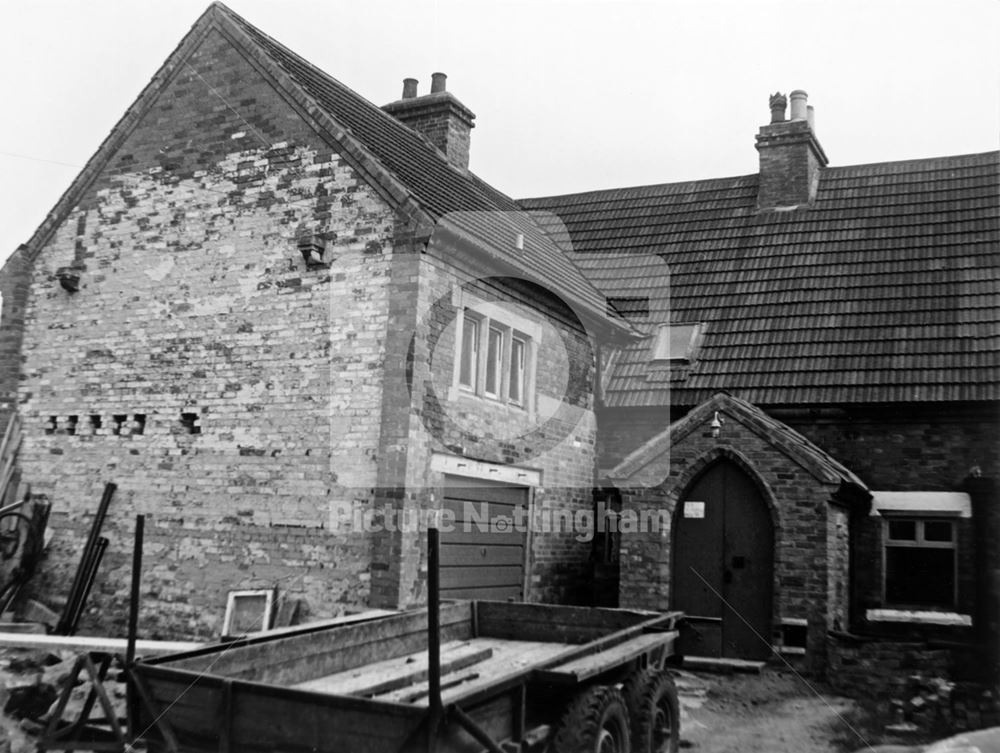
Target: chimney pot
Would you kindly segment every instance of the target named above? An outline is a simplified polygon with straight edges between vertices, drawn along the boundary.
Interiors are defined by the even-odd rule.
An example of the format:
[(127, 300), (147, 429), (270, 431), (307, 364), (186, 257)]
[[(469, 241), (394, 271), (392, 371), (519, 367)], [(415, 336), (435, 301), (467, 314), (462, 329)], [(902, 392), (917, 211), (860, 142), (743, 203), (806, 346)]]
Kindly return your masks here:
[(468, 169), (470, 133), (474, 126), (475, 114), (450, 93), (446, 92), (444, 73), (436, 72), (433, 76), (431, 93), (423, 96), (417, 96), (415, 79), (405, 79), (403, 98), (383, 106), (383, 110), (422, 135), (432, 144), (443, 152), (451, 164), (462, 170)]
[(809, 126), (811, 131), (815, 132), (815, 111), (813, 106), (809, 105), (807, 108), (807, 122)]
[(790, 93), (791, 108), (790, 113), (790, 120), (795, 121), (807, 120), (807, 102), (808, 94), (803, 90), (795, 90)]
[(787, 104), (787, 99), (784, 94), (777, 92), (769, 97), (769, 103), (771, 114), (771, 123), (777, 123), (784, 122), (785, 118), (785, 112)]

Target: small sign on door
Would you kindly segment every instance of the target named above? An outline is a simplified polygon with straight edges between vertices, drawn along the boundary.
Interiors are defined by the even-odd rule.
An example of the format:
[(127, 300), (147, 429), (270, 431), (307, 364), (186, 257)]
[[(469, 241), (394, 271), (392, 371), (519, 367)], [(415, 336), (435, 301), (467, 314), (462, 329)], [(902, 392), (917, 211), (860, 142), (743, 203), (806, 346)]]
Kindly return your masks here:
[(683, 512), (685, 518), (703, 519), (705, 516), (705, 502), (701, 501), (685, 501)]

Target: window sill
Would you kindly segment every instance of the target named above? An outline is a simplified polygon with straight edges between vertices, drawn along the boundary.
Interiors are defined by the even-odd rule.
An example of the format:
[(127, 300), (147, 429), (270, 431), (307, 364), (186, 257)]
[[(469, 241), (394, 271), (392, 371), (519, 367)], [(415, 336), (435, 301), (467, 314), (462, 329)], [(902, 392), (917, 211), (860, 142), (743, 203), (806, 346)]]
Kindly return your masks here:
[(463, 385), (458, 387), (453, 386), (449, 389), (448, 398), (449, 402), (472, 401), (492, 406), (496, 408), (504, 409), (517, 415), (532, 417), (531, 412), (526, 409), (523, 404), (485, 394), (479, 394)]
[(885, 609), (870, 609), (866, 611), (866, 619), (871, 622), (905, 623), (948, 626), (971, 627), (972, 623), (972, 616), (947, 611), (913, 610), (883, 608)]
[(785, 655), (794, 656), (805, 656), (807, 652), (805, 647), (788, 646), (778, 645), (772, 645), (772, 651)]

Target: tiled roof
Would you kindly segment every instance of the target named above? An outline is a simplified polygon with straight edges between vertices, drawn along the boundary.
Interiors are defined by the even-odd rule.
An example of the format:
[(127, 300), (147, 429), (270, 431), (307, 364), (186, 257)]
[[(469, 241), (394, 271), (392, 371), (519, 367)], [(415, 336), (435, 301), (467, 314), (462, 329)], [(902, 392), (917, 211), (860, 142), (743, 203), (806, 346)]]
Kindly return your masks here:
[[(422, 135), (276, 41), (221, 4), (213, 3), (212, 10), (233, 23), (260, 50), (302, 89), (308, 97), (395, 177), (434, 220), (445, 219), (463, 235), (471, 236), (515, 271), (561, 295), (571, 305), (604, 319), (605, 305), (604, 298), (517, 203), (470, 172), (451, 165), (443, 153)], [(524, 234), (524, 253), (513, 252), (517, 233)]]
[[(692, 364), (672, 368), (650, 363), (648, 341), (625, 350), (607, 381), (607, 400), (611, 406), (696, 405), (723, 389), (759, 405), (876, 402), (997, 400), (1000, 393), (1000, 154), (992, 153), (823, 169), (814, 205), (788, 211), (756, 211), (757, 175), (612, 190), (522, 201), (524, 207), (555, 212), (567, 226), (575, 253), (592, 259), (579, 265), (611, 297), (642, 285), (638, 275), (626, 286), (615, 274), (625, 255), (646, 257), (648, 271), (668, 265), (670, 320), (677, 322), (705, 322), (705, 332)], [(651, 292), (662, 295), (662, 285), (653, 283)]]

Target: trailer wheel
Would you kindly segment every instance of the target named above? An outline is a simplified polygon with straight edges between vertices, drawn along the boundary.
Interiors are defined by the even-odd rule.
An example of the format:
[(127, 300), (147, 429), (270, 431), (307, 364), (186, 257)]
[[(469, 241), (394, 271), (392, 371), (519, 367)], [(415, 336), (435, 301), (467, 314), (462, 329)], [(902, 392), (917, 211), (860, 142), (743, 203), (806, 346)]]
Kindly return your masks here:
[(680, 737), (679, 705), (676, 687), (668, 672), (650, 669), (632, 673), (625, 684), (623, 692), (630, 714), (633, 749), (636, 753), (678, 753)]
[(608, 686), (592, 686), (580, 692), (562, 715), (554, 740), (553, 753), (632, 753), (627, 705), (622, 694), (617, 688)]

